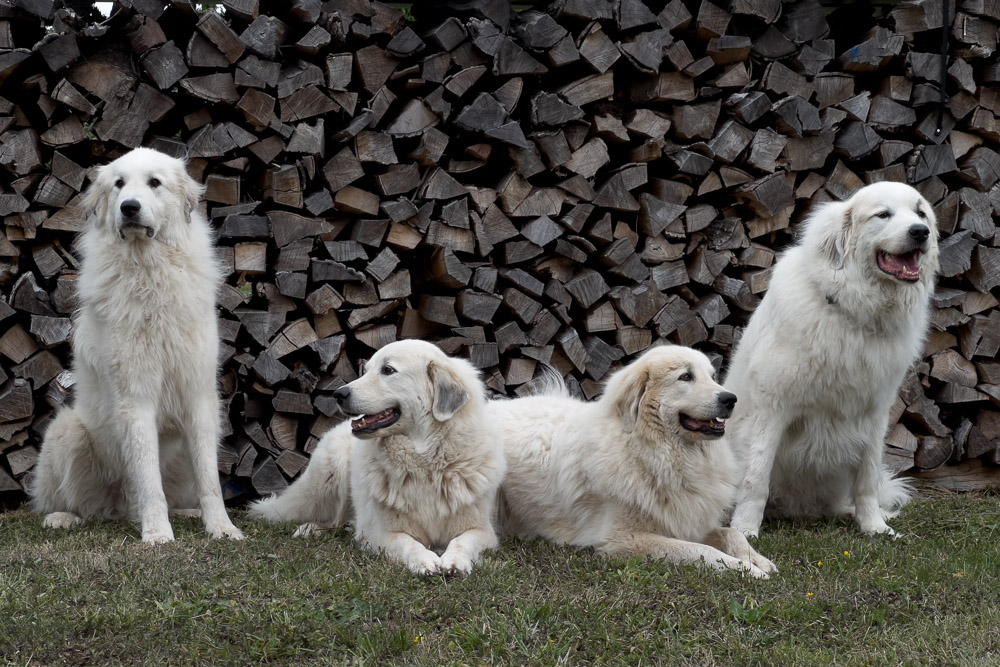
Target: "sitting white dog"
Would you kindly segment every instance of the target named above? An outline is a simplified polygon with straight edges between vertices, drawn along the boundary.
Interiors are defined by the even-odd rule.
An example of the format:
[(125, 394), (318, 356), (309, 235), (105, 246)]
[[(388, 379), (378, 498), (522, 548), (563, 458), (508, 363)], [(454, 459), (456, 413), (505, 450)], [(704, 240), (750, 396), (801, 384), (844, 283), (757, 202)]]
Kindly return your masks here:
[(62, 409), (47, 430), (29, 491), (33, 510), (46, 514), (44, 525), (67, 528), (89, 518), (138, 518), (144, 542), (159, 543), (174, 540), (167, 510), (199, 510), (206, 529), (213, 537), (243, 538), (224, 508), (217, 466), (221, 411), (216, 387), (219, 344), (216, 315), (216, 294), (222, 277), (209, 226), (196, 207), (204, 188), (188, 175), (183, 162), (154, 150), (139, 147), (100, 169), (82, 201), (88, 220), (78, 242), (83, 258), (77, 283), (79, 307), (73, 339), (76, 397), (74, 407)]
[(937, 229), (932, 206), (913, 188), (902, 183), (883, 182), (863, 187), (847, 201), (823, 204), (807, 219), (800, 243), (787, 251), (775, 265), (768, 292), (752, 317), (733, 356), (725, 386), (741, 397), (730, 426), (735, 454), (742, 459), (742, 478), (731, 526), (749, 535), (758, 535), (766, 504), (780, 515), (809, 515), (854, 513), (858, 527), (865, 533), (894, 533), (885, 521), (909, 499), (909, 488), (902, 480), (894, 479), (881, 462), (889, 413), (906, 373), (923, 349), (938, 262)]

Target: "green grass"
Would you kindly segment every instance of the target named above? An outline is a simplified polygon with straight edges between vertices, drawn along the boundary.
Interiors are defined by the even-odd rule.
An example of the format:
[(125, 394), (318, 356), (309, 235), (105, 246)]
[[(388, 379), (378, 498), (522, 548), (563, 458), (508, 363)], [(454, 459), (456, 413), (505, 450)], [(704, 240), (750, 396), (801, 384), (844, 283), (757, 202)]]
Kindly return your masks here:
[(177, 542), (154, 548), (139, 543), (137, 527), (126, 523), (91, 524), (65, 533), (42, 530), (39, 518), (22, 510), (0, 515), (0, 662), (23, 665), (90, 664), (466, 664), (471, 665), (578, 664), (1000, 664), (1000, 550), (998, 528), (1000, 498), (980, 495), (947, 495), (910, 504), (892, 524), (906, 536), (897, 540), (859, 536), (848, 519), (768, 522), (758, 546), (781, 570), (767, 582), (638, 559), (605, 559), (588, 552), (508, 539), (467, 579), (417, 578), (399, 565), (355, 548), (345, 533), (304, 540), (290, 538), (291, 527), (259, 525), (235, 514), (249, 541), (241, 543), (207, 540), (197, 520), (174, 520)]

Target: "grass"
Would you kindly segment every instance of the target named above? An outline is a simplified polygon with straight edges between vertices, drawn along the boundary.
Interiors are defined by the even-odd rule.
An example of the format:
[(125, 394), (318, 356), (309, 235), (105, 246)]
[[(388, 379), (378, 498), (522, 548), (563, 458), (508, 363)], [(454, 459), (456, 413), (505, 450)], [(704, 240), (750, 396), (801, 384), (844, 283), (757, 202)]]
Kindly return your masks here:
[(998, 527), (1000, 497), (951, 494), (913, 502), (892, 525), (906, 536), (897, 540), (860, 536), (848, 519), (768, 522), (758, 545), (781, 569), (768, 582), (639, 559), (605, 559), (583, 551), (509, 538), (465, 579), (418, 578), (380, 556), (359, 551), (344, 532), (306, 540), (292, 539), (290, 527), (255, 524), (236, 512), (248, 542), (209, 541), (197, 520), (174, 520), (177, 542), (153, 548), (139, 543), (137, 527), (127, 523), (92, 524), (67, 532), (44, 531), (38, 517), (21, 510), (0, 514), (0, 662), (18, 665), (95, 664), (466, 664), (470, 665), (623, 664), (1000, 664), (1000, 556)]

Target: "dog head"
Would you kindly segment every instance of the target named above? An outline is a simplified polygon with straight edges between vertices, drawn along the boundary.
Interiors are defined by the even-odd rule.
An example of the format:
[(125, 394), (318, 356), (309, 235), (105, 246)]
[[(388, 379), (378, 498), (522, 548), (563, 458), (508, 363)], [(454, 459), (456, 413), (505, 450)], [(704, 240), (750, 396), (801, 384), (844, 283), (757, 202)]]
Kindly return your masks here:
[(358, 417), (351, 422), (353, 434), (361, 438), (373, 438), (399, 434), (408, 434), (448, 421), (473, 399), (482, 400), (482, 387), (474, 368), (463, 360), (449, 357), (433, 344), (417, 340), (406, 340), (392, 343), (380, 349), (369, 361), (362, 377), (338, 389), (334, 395), (345, 414)]
[(602, 401), (610, 401), (614, 412), (626, 433), (643, 435), (646, 439), (656, 442), (668, 436), (690, 441), (721, 438), (725, 433), (725, 423), (732, 413), (738, 398), (715, 381), (715, 370), (708, 358), (702, 353), (687, 347), (666, 345), (649, 350), (631, 364), (613, 375), (606, 387)]
[(861, 271), (869, 279), (898, 284), (929, 283), (937, 269), (937, 222), (931, 206), (918, 191), (906, 184), (893, 182), (879, 182), (860, 189), (851, 198), (844, 202), (826, 204), (810, 217), (807, 234), (816, 233), (821, 236), (820, 247), (836, 269), (846, 268)]
[(87, 216), (95, 225), (113, 233), (123, 240), (154, 239), (169, 236), (169, 225), (183, 224), (189, 220), (204, 191), (204, 187), (189, 176), (182, 161), (150, 148), (137, 148), (97, 170), (95, 176), (82, 201)]

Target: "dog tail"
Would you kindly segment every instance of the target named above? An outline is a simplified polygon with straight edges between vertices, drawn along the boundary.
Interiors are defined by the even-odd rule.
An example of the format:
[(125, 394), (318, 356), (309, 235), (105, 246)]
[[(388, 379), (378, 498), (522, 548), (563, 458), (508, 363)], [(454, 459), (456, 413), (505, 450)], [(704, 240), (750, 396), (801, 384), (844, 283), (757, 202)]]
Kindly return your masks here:
[(557, 369), (546, 363), (540, 363), (540, 373), (525, 385), (526, 392), (518, 394), (524, 396), (540, 396), (571, 397), (570, 392), (561, 373)]
[(336, 526), (341, 526), (350, 521), (352, 510), (350, 498), (350, 461), (352, 438), (349, 432), (336, 428), (323, 437), (301, 477), (291, 484), (285, 491), (251, 503), (248, 507), (248, 516), (254, 519), (276, 522), (312, 523)]
[(885, 518), (891, 518), (897, 516), (900, 511), (910, 500), (914, 488), (908, 479), (897, 477), (887, 468), (883, 468), (879, 486), (879, 502)]

